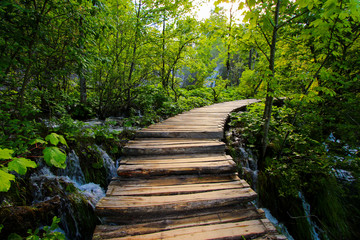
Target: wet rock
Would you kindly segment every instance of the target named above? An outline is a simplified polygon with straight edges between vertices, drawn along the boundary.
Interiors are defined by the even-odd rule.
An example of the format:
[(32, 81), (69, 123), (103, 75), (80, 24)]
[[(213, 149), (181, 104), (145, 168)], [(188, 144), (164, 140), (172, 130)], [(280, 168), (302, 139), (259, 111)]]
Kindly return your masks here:
[(54, 216), (59, 216), (62, 206), (62, 202), (60, 196), (55, 196), (49, 200), (29, 206), (16, 206), (4, 207), (0, 208), (0, 214), (1, 224), (5, 225), (0, 234), (0, 239), (7, 239), (7, 236), (15, 231), (18, 234), (22, 236), (26, 236), (28, 229), (34, 230), (40, 226), (45, 225), (50, 225)]

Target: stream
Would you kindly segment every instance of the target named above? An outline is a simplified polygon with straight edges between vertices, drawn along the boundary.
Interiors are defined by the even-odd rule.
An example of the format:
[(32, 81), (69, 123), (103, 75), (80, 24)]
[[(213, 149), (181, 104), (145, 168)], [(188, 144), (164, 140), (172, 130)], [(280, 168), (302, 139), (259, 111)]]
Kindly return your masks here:
[[(67, 156), (66, 162), (67, 166), (64, 170), (58, 170), (54, 172), (47, 166), (40, 166), (37, 172), (32, 174), (30, 178), (31, 184), (33, 188), (33, 204), (37, 204), (55, 199), (60, 199), (60, 207), (59, 212), (61, 220), (60, 224), (61, 228), (59, 231), (65, 233), (67, 239), (89, 239), (92, 234), (94, 226), (100, 222), (94, 211), (96, 204), (101, 198), (105, 196), (105, 190), (98, 184), (91, 182), (86, 182), (84, 173), (81, 167), (80, 160), (75, 151), (71, 150)], [(115, 162), (111, 158), (99, 145), (93, 145), (102, 160), (103, 166), (108, 174), (107, 178), (109, 182), (116, 174)]]

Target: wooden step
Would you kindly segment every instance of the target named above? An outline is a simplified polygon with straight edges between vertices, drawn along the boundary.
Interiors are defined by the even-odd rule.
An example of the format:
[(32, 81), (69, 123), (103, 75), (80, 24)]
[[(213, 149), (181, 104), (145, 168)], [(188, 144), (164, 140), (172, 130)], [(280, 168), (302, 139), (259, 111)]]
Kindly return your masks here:
[(175, 138), (139, 138), (128, 143), (124, 150), (125, 155), (170, 155), (175, 154), (208, 153), (223, 153), (225, 150), (225, 144), (217, 140), (207, 139), (197, 139)]
[(109, 185), (109, 189), (113, 184), (125, 187), (126, 186), (138, 187), (161, 186), (173, 186), (193, 184), (216, 183), (222, 182), (241, 181), (243, 185), (247, 183), (238, 177), (237, 173), (233, 173), (231, 174), (204, 175), (181, 175), (173, 176), (175, 175), (167, 176), (156, 176), (153, 178), (134, 178), (136, 177), (129, 178), (119, 177), (115, 178)]
[[(235, 222), (204, 225), (180, 228), (168, 230), (161, 230), (153, 233), (143, 234), (139, 234), (138, 233), (139, 237), (135, 236), (111, 237), (111, 234), (108, 239), (138, 239), (147, 240), (170, 239), (176, 239), (180, 240), (189, 239), (189, 238), (198, 240), (209, 239), (247, 239), (251, 238), (265, 235), (270, 232), (276, 232), (276, 229), (269, 223), (267, 219), (261, 219), (259, 220), (252, 220)], [(118, 235), (116, 231), (113, 235)]]
[(96, 211), (99, 216), (124, 216), (129, 215), (134, 218), (141, 217), (145, 217), (152, 214), (161, 215), (165, 215), (178, 212), (183, 212), (200, 210), (217, 207), (227, 206), (237, 204), (243, 202), (248, 202), (254, 200), (257, 195), (251, 188), (242, 187), (244, 188), (219, 190), (176, 195), (163, 195), (159, 196), (153, 195), (147, 196), (119, 196), (113, 195), (102, 198), (96, 205)]
[(249, 186), (245, 180), (241, 180), (237, 177), (233, 177), (232, 180), (229, 176), (225, 181), (225, 177), (222, 181), (216, 181), (217, 178), (212, 179), (210, 175), (198, 177), (203, 179), (194, 183), (195, 178), (193, 179), (187, 179), (181, 178), (181, 184), (180, 181), (176, 182), (170, 180), (166, 177), (163, 179), (158, 179), (157, 184), (153, 183), (155, 181), (143, 183), (143, 179), (138, 179), (137, 182), (133, 181), (132, 182), (117, 180), (112, 181), (109, 185), (106, 195), (109, 196), (143, 196), (152, 195), (156, 196), (163, 195), (174, 195), (196, 193), (221, 190), (232, 189), (249, 188)]
[(193, 154), (191, 155), (170, 155), (155, 157), (142, 157), (144, 156), (126, 158), (121, 161), (117, 172), (119, 176), (130, 177), (142, 177), (166, 175), (193, 174), (210, 174), (231, 173), (236, 171), (236, 165), (232, 158), (223, 154)]
[(165, 129), (143, 129), (145, 130), (138, 131), (135, 136), (138, 138), (191, 138), (212, 139), (222, 139), (224, 134), (222, 130), (214, 129), (180, 129), (173, 130)]
[(253, 205), (249, 205), (246, 207), (238, 206), (226, 207), (219, 209), (212, 209), (205, 211), (188, 214), (174, 215), (163, 220), (151, 219), (147, 222), (143, 223), (130, 223), (122, 225), (101, 225), (96, 227), (94, 234), (94, 239), (110, 239), (128, 236), (141, 237), (138, 235), (149, 234), (164, 231), (179, 229), (183, 229), (191, 227), (221, 224), (222, 223), (227, 223), (263, 219), (265, 216), (263, 211), (256, 209)]

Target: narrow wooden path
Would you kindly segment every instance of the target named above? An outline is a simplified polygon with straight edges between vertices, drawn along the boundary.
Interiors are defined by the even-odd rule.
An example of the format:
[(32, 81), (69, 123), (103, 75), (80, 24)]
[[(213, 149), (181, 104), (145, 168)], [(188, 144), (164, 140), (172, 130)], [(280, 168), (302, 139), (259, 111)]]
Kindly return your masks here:
[(221, 140), (224, 134), (224, 126), (230, 112), (239, 109), (258, 100), (245, 100), (222, 103), (192, 110), (151, 126), (138, 132), (135, 140), (129, 142), (125, 150), (126, 158), (121, 161), (118, 171), (119, 177), (110, 183), (105, 197), (100, 200), (96, 207), (97, 214), (103, 218), (105, 225), (96, 226), (93, 239), (185, 239), (285, 239), (265, 217), (263, 211), (255, 208), (251, 202), (258, 196), (244, 180), (239, 179), (236, 172), (236, 165), (230, 156), (225, 155), (225, 145)]

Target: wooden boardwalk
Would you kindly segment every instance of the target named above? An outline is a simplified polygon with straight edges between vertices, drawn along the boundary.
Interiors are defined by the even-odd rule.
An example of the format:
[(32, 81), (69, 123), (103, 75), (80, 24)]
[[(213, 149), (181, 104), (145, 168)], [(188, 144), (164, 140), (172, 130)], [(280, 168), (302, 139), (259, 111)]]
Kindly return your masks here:
[(225, 145), (221, 140), (224, 134), (224, 125), (229, 113), (257, 101), (251, 99), (217, 104), (192, 110), (171, 118), (142, 130), (137, 133), (135, 140), (129, 142), (125, 150), (126, 158), (121, 161), (118, 171), (119, 176), (110, 183), (105, 197), (100, 200), (96, 207), (97, 214), (102, 217), (105, 225), (96, 226), (93, 239), (192, 239), (285, 239), (265, 217), (263, 211), (255, 208), (250, 202), (256, 199), (257, 195), (244, 180), (239, 179), (236, 172), (236, 165), (230, 156), (225, 155)]

